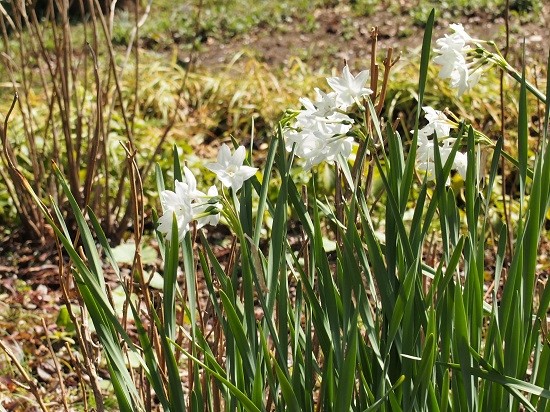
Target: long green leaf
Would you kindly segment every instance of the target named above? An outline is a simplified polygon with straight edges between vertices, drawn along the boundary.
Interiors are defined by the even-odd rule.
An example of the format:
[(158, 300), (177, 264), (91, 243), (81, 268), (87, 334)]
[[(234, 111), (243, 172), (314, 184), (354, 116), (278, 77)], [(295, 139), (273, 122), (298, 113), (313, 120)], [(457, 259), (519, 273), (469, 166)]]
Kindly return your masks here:
[(175, 338), (176, 328), (175, 299), (177, 286), (177, 269), (179, 265), (179, 237), (177, 220), (174, 213), (172, 221), (172, 226), (170, 240), (165, 246), (165, 264), (163, 288), (164, 295), (163, 302), (164, 323), (166, 332), (169, 339), (174, 340)]
[(241, 354), (244, 362), (245, 373), (250, 377), (254, 376), (253, 370), (254, 356), (247, 338), (241, 321), (238, 316), (234, 306), (224, 291), (220, 289), (219, 293), (227, 316), (227, 320), (237, 344), (237, 348)]
[(348, 345), (344, 362), (339, 374), (339, 380), (338, 391), (335, 403), (338, 411), (349, 411), (352, 406), (352, 399), (355, 386), (357, 350), (358, 342), (357, 312), (352, 319), (350, 331), (351, 339), (348, 340)]
[[(416, 151), (417, 149), (418, 133), (421, 110), (423, 102), (430, 59), (432, 33), (434, 25), (435, 15), (435, 10), (432, 9), (426, 23), (422, 45), (421, 58), (419, 70), (419, 77), (418, 98), (413, 138), (406, 163), (403, 178), (403, 183), (401, 186), (401, 199), (407, 199), (411, 188), (414, 175)], [(400, 212), (404, 212), (406, 204), (405, 202), (401, 204)]]

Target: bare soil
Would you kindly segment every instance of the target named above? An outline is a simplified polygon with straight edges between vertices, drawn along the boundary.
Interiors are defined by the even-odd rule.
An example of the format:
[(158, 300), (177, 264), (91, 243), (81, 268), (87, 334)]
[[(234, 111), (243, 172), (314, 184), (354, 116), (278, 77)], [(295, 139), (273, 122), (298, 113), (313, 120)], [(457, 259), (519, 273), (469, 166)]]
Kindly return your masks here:
[[(313, 21), (297, 17), (292, 19), (283, 27), (258, 27), (246, 34), (240, 35), (223, 42), (208, 38), (197, 59), (198, 64), (213, 69), (228, 64), (235, 55), (243, 50), (273, 67), (287, 67), (293, 59), (298, 58), (314, 68), (341, 67), (344, 60), (349, 61), (352, 65), (364, 67), (364, 61), (370, 61), (371, 43), (371, 34), (373, 27), (378, 27), (378, 49), (384, 51), (391, 47), (398, 53), (405, 53), (421, 47), (424, 28), (419, 25), (415, 25), (410, 15), (412, 6), (410, 2), (399, 7), (401, 13), (380, 9), (370, 16), (358, 17), (353, 15), (348, 6), (341, 6), (315, 10)], [(510, 17), (510, 51), (512, 55), (520, 55), (523, 40), (526, 45), (526, 54), (537, 57), (537, 61), (545, 61), (548, 50), (550, 27), (550, 3), (544, 1), (540, 12), (526, 16), (512, 13)], [(504, 12), (496, 10), (485, 10), (466, 16), (436, 16), (436, 26), (434, 30), (434, 38), (441, 37), (448, 29), (449, 23), (461, 23), (472, 36), (494, 41), (504, 50), (506, 42)]]

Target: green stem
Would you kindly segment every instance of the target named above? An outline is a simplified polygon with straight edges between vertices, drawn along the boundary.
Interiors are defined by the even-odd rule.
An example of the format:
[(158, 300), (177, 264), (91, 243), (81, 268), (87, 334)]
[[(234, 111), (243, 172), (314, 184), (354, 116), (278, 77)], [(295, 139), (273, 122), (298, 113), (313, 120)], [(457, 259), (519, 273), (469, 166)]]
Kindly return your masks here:
[[(522, 76), (517, 70), (510, 65), (501, 53), (499, 49), (493, 41), (487, 43), (492, 45), (496, 51), (496, 56), (495, 53), (491, 53), (484, 49), (483, 50), (489, 54), (488, 58), (500, 67), (519, 83), (523, 82)], [(546, 104), (546, 96), (533, 85), (525, 79), (526, 88), (538, 99), (544, 104)]]
[[(539, 100), (544, 104), (546, 104), (546, 96), (536, 88), (536, 87), (526, 80), (525, 79), (526, 88)], [(513, 78), (520, 83), (523, 81), (522, 78), (521, 74), (519, 73), (513, 68), (508, 64), (504, 68), (505, 71)]]
[(240, 203), (237, 197), (236, 192), (237, 191), (232, 188), (230, 188), (230, 191), (232, 195), (232, 198), (236, 213), (237, 217), (239, 215), (240, 211)]

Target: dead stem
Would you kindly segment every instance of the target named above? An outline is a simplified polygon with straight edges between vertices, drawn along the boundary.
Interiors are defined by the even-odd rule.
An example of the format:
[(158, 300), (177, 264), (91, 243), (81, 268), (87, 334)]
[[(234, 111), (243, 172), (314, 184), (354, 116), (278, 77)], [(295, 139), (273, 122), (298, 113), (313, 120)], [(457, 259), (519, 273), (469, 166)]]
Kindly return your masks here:
[(47, 412), (48, 410), (45, 405), (41, 395), (39, 389), (34, 380), (34, 379), (29, 376), (17, 358), (13, 353), (10, 348), (6, 346), (0, 338), (0, 347), (6, 354), (10, 359), (16, 367), (20, 373), (27, 384), (28, 388), (35, 398), (39, 404), (42, 411)]
[(56, 354), (53, 349), (50, 338), (49, 337), (48, 328), (43, 317), (42, 319), (42, 325), (44, 329), (44, 333), (46, 338), (47, 346), (54, 364), (59, 381), (60, 390), (61, 390), (62, 401), (65, 411), (69, 411), (67, 400), (67, 395), (64, 383), (64, 379), (60, 367)]

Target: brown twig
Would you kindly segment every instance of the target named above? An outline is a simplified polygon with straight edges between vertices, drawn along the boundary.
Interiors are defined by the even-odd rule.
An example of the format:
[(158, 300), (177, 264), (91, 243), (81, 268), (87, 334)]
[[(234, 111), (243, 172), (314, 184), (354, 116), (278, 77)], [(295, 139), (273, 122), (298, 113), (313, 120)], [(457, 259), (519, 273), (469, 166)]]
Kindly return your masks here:
[(43, 225), (37, 222), (42, 221), (37, 215), (39, 213), (32, 207), (32, 203), (25, 188), (25, 184), (26, 180), (19, 170), (17, 162), (10, 144), (7, 139), (7, 129), (10, 116), (18, 99), (18, 93), (15, 91), (12, 103), (4, 120), (3, 128), (0, 125), (0, 136), (2, 144), (3, 157), (2, 158), (6, 163), (7, 169), (14, 186), (14, 192), (20, 201), (18, 213), (26, 226), (31, 229), (38, 239), (44, 242), (43, 231)]
[(71, 365), (74, 365), (74, 368), (78, 377), (78, 381), (82, 392), (83, 410), (88, 412), (88, 399), (84, 377), (82, 373), (83, 371), (81, 361), (74, 357), (71, 347), (69, 343), (65, 342), (65, 347), (70, 359)]
[[(377, 45), (378, 37), (378, 27), (373, 27), (370, 34), (371, 42), (371, 46), (370, 87), (372, 91), (372, 96), (377, 96), (378, 72), (378, 66), (376, 63)], [(363, 172), (368, 150), (368, 137), (364, 141), (360, 142), (356, 157), (356, 161), (352, 169), (352, 174), (359, 184), (360, 186), (361, 184), (360, 180), (363, 175)], [(364, 118), (364, 122), (367, 134), (370, 133), (370, 128), (371, 120), (369, 111), (365, 108)], [(367, 174), (367, 181), (365, 184), (366, 189), (370, 187), (370, 182), (374, 168), (373, 162), (369, 162), (369, 166)], [(368, 196), (368, 189), (365, 194)]]
[(48, 328), (43, 317), (42, 319), (42, 327), (43, 325), (46, 340), (48, 349), (52, 358), (56, 371), (59, 381), (60, 389), (61, 391), (62, 401), (65, 411), (69, 411), (67, 400), (67, 395), (62, 374), (59, 363), (57, 359), (57, 355), (53, 349), (50, 338), (49, 337)]
[(13, 353), (10, 348), (6, 346), (0, 338), (0, 347), (6, 354), (10, 359), (16, 367), (29, 387), (30, 392), (31, 392), (39, 404), (42, 411), (46, 412), (48, 411), (43, 400), (38, 387), (35, 382), (34, 379), (29, 376), (17, 358)]
[(101, 96), (101, 86), (99, 76), (99, 72), (96, 55), (90, 44), (87, 44), (88, 49), (92, 58), (94, 75), (97, 93), (96, 102), (96, 121), (91, 144), (91, 149), (88, 150), (88, 159), (84, 189), (84, 201), (83, 206), (88, 205), (89, 200), (96, 168), (96, 164), (98, 160), (98, 155), (100, 143), (101, 135), (103, 131), (103, 108)]
[(376, 112), (379, 117), (384, 106), (389, 80), (389, 75), (391, 70), (395, 64), (399, 61), (400, 57), (399, 55), (395, 60), (392, 60), (393, 52), (393, 48), (389, 47), (387, 51), (386, 57), (383, 62), (384, 64), (384, 75), (382, 84), (380, 94), (378, 98), (378, 103), (376, 108)]
[(12, 103), (4, 120), (4, 123), (1, 135), (2, 142), (4, 154), (7, 162), (10, 169), (17, 170), (15, 157), (14, 157), (12, 149), (7, 140), (7, 130), (9, 118), (13, 110), (18, 99), (18, 93), (15, 91)]
[[(147, 312), (151, 325), (155, 325), (153, 321), (155, 309), (153, 305), (144, 273), (141, 252), (141, 245), (145, 221), (143, 185), (136, 160), (137, 151), (129, 141), (128, 146), (122, 145), (127, 155), (127, 160), (131, 189), (130, 196), (132, 204), (131, 208), (129, 207), (133, 212), (134, 228), (134, 241), (136, 249), (132, 265), (131, 274), (135, 273), (139, 283)], [(160, 339), (157, 329), (151, 326), (150, 331), (150, 337), (153, 347), (156, 348), (158, 359), (162, 359)], [(150, 394), (146, 394), (145, 404), (151, 404)], [(131, 278), (129, 283), (133, 283)]]

